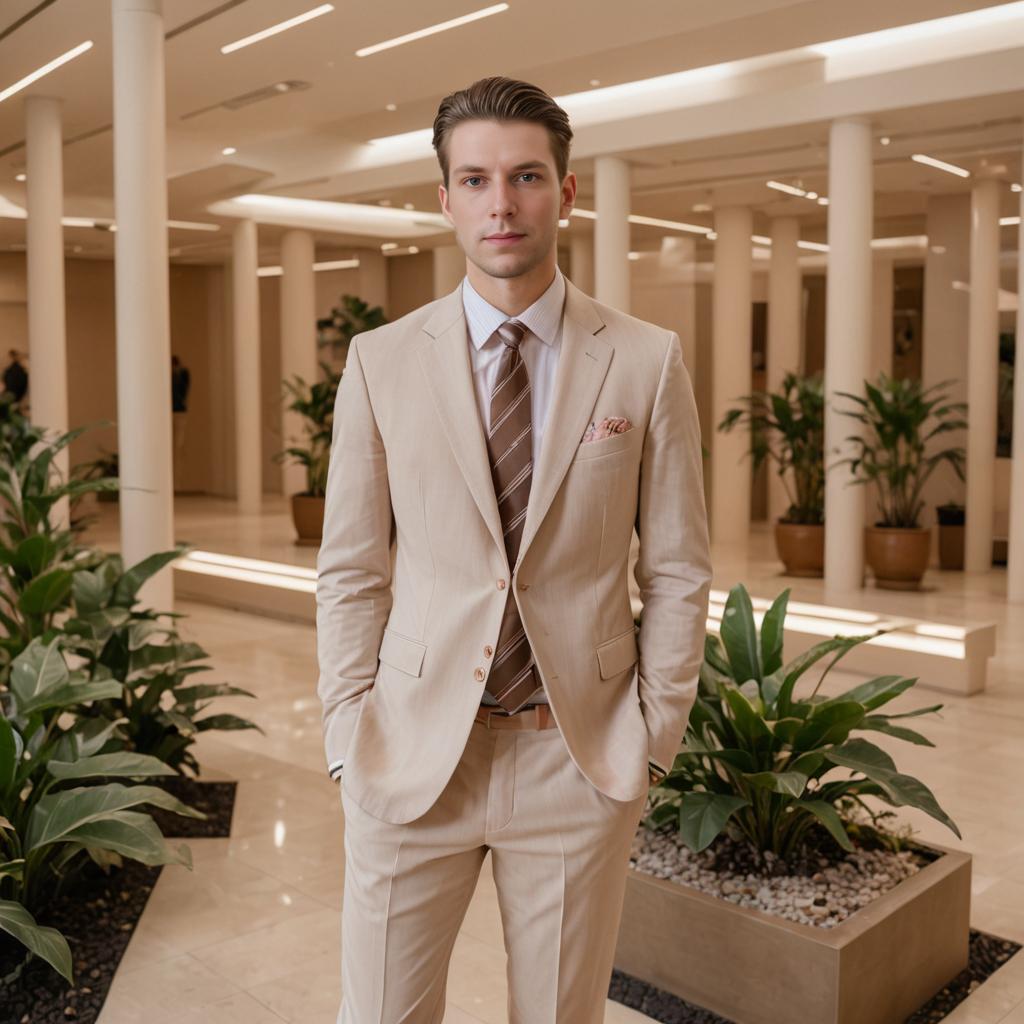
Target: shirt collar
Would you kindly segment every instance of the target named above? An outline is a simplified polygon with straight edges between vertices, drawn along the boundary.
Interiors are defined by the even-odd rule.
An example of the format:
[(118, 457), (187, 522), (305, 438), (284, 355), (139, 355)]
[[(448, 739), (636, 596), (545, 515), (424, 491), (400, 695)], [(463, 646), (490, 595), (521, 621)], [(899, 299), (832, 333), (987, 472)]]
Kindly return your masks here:
[[(554, 344), (561, 320), (566, 289), (564, 276), (556, 266), (554, 280), (543, 294), (529, 307), (515, 318), (525, 325), (529, 331), (549, 346)], [(493, 336), (498, 326), (510, 318), (506, 314), (483, 299), (471, 284), (467, 275), (462, 281), (462, 298), (472, 344), (478, 351)]]

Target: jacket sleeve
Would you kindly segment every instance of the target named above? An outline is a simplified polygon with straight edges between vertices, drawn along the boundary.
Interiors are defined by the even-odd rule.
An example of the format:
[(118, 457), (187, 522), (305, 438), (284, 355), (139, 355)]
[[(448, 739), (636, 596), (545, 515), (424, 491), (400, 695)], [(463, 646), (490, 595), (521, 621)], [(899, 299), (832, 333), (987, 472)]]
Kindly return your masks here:
[(711, 571), (703, 476), (700, 431), (692, 385), (684, 364), (678, 334), (672, 333), (666, 352), (642, 455), (637, 523), (640, 546), (635, 572), (642, 602), (639, 637), (639, 696), (648, 734), (650, 762), (670, 771), (686, 730), (689, 714), (696, 696), (698, 676), (703, 657)]
[(394, 527), (384, 446), (372, 408), (359, 349), (360, 335), (351, 340), (345, 368), (336, 395), (326, 490), (323, 536), (317, 559), (317, 651), (319, 670), (317, 689), (322, 705), (323, 736), (328, 772), (337, 779), (348, 748), (363, 697), (374, 684), (382, 635), (392, 604), (390, 551)]

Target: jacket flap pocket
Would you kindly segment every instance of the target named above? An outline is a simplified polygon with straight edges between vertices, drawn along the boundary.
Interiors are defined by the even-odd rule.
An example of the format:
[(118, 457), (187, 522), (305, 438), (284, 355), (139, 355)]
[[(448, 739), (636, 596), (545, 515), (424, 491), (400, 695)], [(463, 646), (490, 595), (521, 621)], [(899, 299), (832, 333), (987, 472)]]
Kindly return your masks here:
[(392, 631), (385, 628), (379, 652), (379, 660), (401, 671), (413, 676), (419, 676), (426, 648), (425, 644)]
[(635, 664), (639, 659), (635, 628), (631, 627), (628, 631), (600, 645), (597, 650), (601, 679), (608, 679), (623, 672)]

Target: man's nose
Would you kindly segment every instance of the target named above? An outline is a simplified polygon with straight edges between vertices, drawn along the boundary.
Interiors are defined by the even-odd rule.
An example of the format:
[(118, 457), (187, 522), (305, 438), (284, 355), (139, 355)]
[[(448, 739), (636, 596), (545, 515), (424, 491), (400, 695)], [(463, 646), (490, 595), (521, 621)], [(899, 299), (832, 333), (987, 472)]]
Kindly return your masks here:
[(499, 182), (495, 186), (492, 193), (492, 199), (491, 208), (492, 216), (503, 216), (511, 213), (515, 210), (514, 195), (511, 186), (506, 183)]

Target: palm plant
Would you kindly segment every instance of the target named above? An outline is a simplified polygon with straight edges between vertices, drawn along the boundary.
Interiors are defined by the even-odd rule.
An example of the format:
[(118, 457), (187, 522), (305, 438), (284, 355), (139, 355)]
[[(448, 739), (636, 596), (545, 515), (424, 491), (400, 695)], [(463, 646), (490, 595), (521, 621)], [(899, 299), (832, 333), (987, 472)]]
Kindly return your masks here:
[(820, 374), (804, 377), (787, 372), (779, 392), (756, 392), (742, 398), (743, 406), (728, 411), (717, 427), (725, 433), (740, 425), (749, 426), (751, 439), (750, 453), (755, 472), (767, 458), (774, 462), (791, 505), (781, 522), (817, 525), (824, 522), (824, 403), (823, 380)]
[(388, 322), (380, 306), (373, 307), (358, 297), (348, 294), (341, 295), (340, 305), (333, 308), (329, 317), (317, 319), (318, 347), (329, 347), (335, 357), (341, 357), (343, 363), (351, 340), (355, 335), (372, 330)]
[(948, 393), (953, 381), (946, 381), (924, 388), (919, 380), (895, 379), (882, 372), (876, 384), (865, 381), (866, 397), (844, 392), (835, 393), (855, 403), (854, 408), (838, 410), (867, 427), (865, 435), (854, 435), (846, 439), (855, 449), (854, 454), (838, 461), (835, 465), (848, 465), (855, 483), (861, 484), (874, 483), (878, 489), (879, 527), (919, 528), (924, 502), (921, 495), (926, 482), (941, 463), (949, 463), (960, 480), (964, 479), (965, 452), (962, 446), (933, 447), (933, 440), (943, 434), (966, 429), (965, 403), (951, 401)]
[(320, 362), (323, 378), (309, 385), (299, 375), (284, 383), (285, 391), (293, 397), (287, 408), (302, 417), (305, 444), (294, 445), (275, 455), (275, 462), (290, 457), (305, 467), (307, 480), (306, 495), (320, 497), (325, 495), (332, 436), (334, 406), (341, 375), (330, 368), (328, 364)]
[[(749, 845), (758, 860), (770, 852), (781, 866), (799, 853), (823, 829), (843, 850), (854, 850), (850, 835), (861, 827), (840, 811), (849, 802), (873, 815), (864, 797), (876, 797), (892, 806), (916, 806), (960, 835), (957, 828), (922, 781), (899, 772), (889, 754), (857, 733), (879, 733), (915, 744), (932, 746), (931, 741), (898, 721), (941, 710), (941, 704), (898, 714), (879, 714), (879, 709), (915, 684), (917, 679), (886, 675), (864, 682), (832, 698), (819, 693), (830, 667), (871, 636), (837, 636), (824, 641), (789, 662), (783, 662), (783, 636), (789, 589), (783, 591), (764, 615), (759, 633), (747, 589), (737, 584), (728, 596), (719, 636), (707, 635), (698, 692), (682, 747), (668, 775), (653, 792), (654, 807), (645, 822), (652, 828), (675, 822), (685, 844), (695, 851), (706, 849), (721, 833)], [(809, 693), (799, 696), (796, 689), (809, 668), (828, 656), (832, 658)]]

